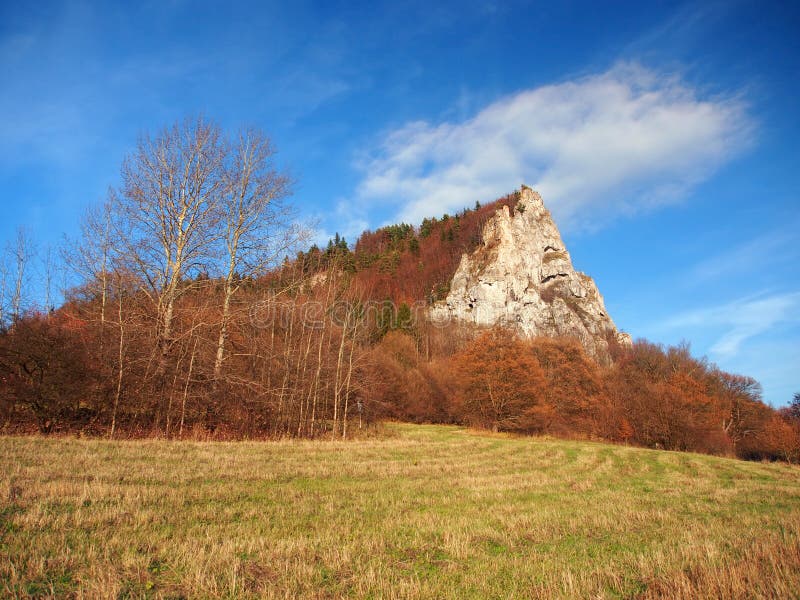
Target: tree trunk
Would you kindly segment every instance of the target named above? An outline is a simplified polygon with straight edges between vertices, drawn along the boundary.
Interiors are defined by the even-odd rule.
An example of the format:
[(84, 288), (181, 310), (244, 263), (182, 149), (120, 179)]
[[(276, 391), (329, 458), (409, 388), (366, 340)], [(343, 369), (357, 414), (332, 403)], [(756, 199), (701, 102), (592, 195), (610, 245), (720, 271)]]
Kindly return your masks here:
[(189, 386), (193, 369), (197, 345), (197, 338), (195, 338), (194, 346), (191, 355), (189, 369), (183, 393), (179, 431), (179, 439), (182, 437), (184, 426), (186, 405)]
[(123, 379), (124, 337), (123, 310), (122, 301), (122, 293), (119, 289), (118, 320), (119, 335), (118, 344), (118, 354), (117, 358), (118, 362), (117, 382), (112, 414), (112, 420), (110, 434), (110, 438), (113, 439), (116, 427), (116, 422), (119, 403), (121, 394)]
[(230, 274), (229, 275), (225, 287), (225, 294), (223, 303), (220, 330), (218, 339), (216, 355), (213, 374), (215, 382), (218, 382), (221, 376), (223, 362), (228, 333), (228, 325), (230, 314), (230, 309), (231, 299), (234, 292)]

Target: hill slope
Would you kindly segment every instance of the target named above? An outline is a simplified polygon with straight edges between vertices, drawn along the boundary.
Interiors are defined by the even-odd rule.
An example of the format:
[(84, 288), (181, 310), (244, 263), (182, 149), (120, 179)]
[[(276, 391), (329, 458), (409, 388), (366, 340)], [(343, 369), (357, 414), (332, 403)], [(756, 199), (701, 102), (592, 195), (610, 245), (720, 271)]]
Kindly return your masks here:
[(0, 596), (67, 595), (80, 589), (86, 596), (179, 597), (340, 596), (371, 597), (796, 597), (800, 588), (800, 469), (782, 464), (756, 464), (692, 454), (661, 452), (595, 443), (491, 436), (455, 427), (388, 425), (389, 438), (348, 442), (186, 443), (147, 441), (123, 443), (72, 439), (0, 438)]

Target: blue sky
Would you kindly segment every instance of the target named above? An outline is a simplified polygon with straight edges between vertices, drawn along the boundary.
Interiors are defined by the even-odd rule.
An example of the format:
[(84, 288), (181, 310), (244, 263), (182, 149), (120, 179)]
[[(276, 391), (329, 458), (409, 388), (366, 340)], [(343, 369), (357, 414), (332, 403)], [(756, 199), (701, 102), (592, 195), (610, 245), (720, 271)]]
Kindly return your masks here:
[(231, 129), (254, 123), (270, 134), (280, 151), (279, 160), (298, 180), (294, 200), (304, 217), (316, 221), (320, 237), (340, 231), (352, 241), (362, 229), (401, 219), (413, 222), (506, 194), (524, 182), (540, 190), (559, 223), (576, 267), (593, 275), (617, 324), (635, 336), (665, 343), (690, 342), (693, 349), (728, 370), (751, 375), (762, 381), (768, 402), (785, 405), (800, 387), (800, 5), (791, 2), (615, 3), (441, 2), (336, 3), (203, 2), (81, 3), (0, 3), (0, 243), (5, 247), (19, 225), (27, 226), (41, 249), (77, 232), (81, 212), (117, 182), (120, 164), (141, 131), (151, 131), (190, 114), (203, 113)]

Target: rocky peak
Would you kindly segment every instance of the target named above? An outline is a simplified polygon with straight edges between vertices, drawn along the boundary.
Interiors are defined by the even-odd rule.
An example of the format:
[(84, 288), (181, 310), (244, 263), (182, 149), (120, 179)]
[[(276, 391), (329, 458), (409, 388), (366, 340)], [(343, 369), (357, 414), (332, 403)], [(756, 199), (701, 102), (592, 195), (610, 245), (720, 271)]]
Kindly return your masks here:
[(608, 340), (613, 337), (625, 344), (630, 344), (630, 336), (618, 332), (606, 311), (602, 297), (591, 277), (575, 270), (557, 227), (538, 193), (523, 184), (518, 194), (518, 201), (514, 207), (503, 206), (488, 220), (483, 229), (482, 243), (472, 254), (463, 254), (446, 299), (431, 308), (431, 317), (438, 322), (455, 320), (481, 326), (503, 325), (515, 328), (527, 337), (544, 336), (565, 336), (577, 338), (592, 356), (602, 361), (608, 360)]

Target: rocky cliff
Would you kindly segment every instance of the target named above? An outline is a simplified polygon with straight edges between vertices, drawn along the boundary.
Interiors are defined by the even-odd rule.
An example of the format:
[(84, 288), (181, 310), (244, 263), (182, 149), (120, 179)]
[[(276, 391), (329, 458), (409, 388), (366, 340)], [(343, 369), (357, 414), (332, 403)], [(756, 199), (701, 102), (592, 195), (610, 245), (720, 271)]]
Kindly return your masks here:
[(526, 186), (522, 186), (515, 208), (501, 207), (483, 227), (482, 243), (473, 253), (463, 255), (446, 299), (431, 308), (431, 317), (435, 322), (460, 321), (482, 326), (502, 325), (516, 328), (525, 336), (566, 336), (578, 339), (592, 356), (602, 361), (608, 360), (608, 339), (616, 339), (624, 344), (630, 344), (630, 336), (618, 331), (606, 311), (603, 300), (593, 280), (588, 276), (575, 270), (556, 226), (540, 195)]

